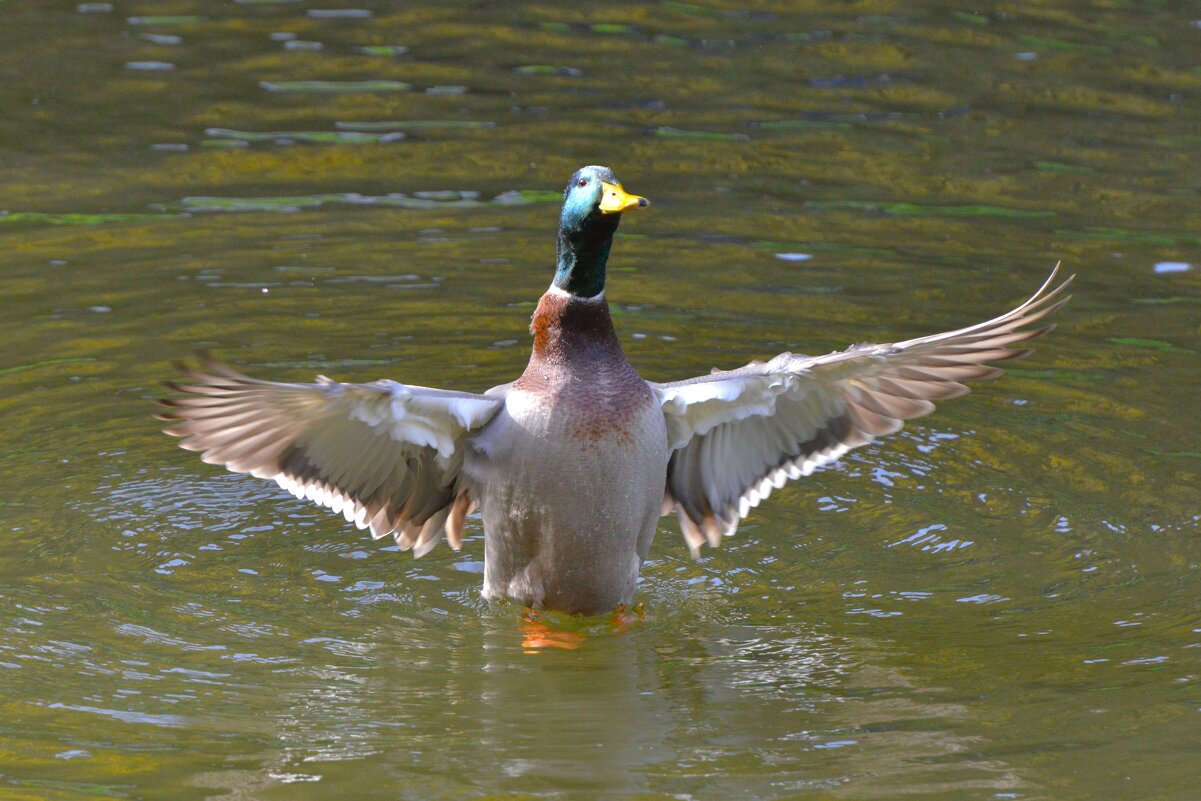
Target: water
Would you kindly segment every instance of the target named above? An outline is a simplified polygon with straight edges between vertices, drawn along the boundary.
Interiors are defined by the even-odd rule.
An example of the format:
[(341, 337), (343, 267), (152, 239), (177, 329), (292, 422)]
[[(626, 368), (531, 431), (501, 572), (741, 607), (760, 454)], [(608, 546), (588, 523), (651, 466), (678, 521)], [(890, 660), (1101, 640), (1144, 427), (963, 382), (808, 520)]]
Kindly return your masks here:
[[(2, 314), (0, 318), (0, 797), (18, 799), (151, 798), (1192, 799), (1201, 768), (1201, 623), (1198, 376), (1201, 5), (1055, 2), (980, 13), (947, 3), (547, 5), (232, 2), (6, 3), (0, 2)], [(675, 379), (791, 349), (818, 353), (857, 341), (903, 338), (983, 320), (1032, 291), (1058, 259), (1078, 275), (1074, 299), (1030, 361), (894, 436), (772, 496), (723, 548), (691, 562), (673, 522), (665, 519), (639, 591), (646, 618), (623, 633), (603, 622), (565, 623), (584, 639), (578, 650), (527, 649), (520, 610), (479, 600), (483, 534), (474, 522), (461, 554), (441, 548), (417, 562), (270, 485), (207, 467), (162, 436), (149, 414), (174, 361), (206, 348), (253, 374), (283, 380), (392, 378), (472, 391), (513, 379), (527, 358), (529, 311), (550, 278), (557, 193), (577, 166), (607, 163), (655, 206), (623, 224), (608, 290), (625, 348), (649, 379)]]

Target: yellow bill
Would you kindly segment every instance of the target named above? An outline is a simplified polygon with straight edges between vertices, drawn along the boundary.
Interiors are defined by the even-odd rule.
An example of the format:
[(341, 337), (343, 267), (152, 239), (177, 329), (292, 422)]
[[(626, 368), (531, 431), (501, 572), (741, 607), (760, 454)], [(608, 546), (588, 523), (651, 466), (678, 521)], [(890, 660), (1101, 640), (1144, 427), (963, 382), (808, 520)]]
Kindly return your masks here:
[(599, 207), (603, 214), (612, 214), (649, 206), (649, 201), (643, 197), (627, 193), (620, 184), (602, 183), (603, 196)]

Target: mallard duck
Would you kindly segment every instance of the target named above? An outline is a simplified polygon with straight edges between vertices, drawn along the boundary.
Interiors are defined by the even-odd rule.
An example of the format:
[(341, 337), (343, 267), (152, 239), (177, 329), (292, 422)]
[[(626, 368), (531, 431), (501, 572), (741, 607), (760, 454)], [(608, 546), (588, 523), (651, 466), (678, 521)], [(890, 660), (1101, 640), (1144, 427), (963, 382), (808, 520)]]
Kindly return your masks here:
[(554, 278), (532, 316), (533, 348), (527, 367), (517, 380), (475, 395), (383, 380), (362, 384), (340, 383), (320, 375), (313, 384), (278, 383), (251, 378), (207, 358), (168, 385), (177, 394), (163, 400), (167, 430), (206, 462), (275, 481), (283, 488), (342, 514), (355, 525), (423, 556), (444, 536), (451, 548), (460, 549), (466, 515), (479, 508), (484, 526), (484, 597), (572, 613), (601, 614), (630, 604), (661, 515), (674, 511), (692, 556), (734, 534), (740, 520), (785, 481), (807, 475), (850, 450), (901, 429), (903, 420), (930, 413), (936, 401), (967, 393), (963, 381), (999, 375), (991, 363), (1026, 354), (1011, 346), (1048, 332), (1052, 326), (1033, 327), (1068, 301), (1061, 294), (1071, 277), (1052, 288), (1059, 266), (1029, 300), (994, 319), (961, 329), (891, 344), (862, 344), (819, 357), (783, 353), (766, 361), (666, 384), (645, 381), (623, 355), (605, 297), (606, 265), (622, 214), (648, 207), (647, 199), (628, 193), (610, 168), (589, 165), (574, 173), (564, 191)]

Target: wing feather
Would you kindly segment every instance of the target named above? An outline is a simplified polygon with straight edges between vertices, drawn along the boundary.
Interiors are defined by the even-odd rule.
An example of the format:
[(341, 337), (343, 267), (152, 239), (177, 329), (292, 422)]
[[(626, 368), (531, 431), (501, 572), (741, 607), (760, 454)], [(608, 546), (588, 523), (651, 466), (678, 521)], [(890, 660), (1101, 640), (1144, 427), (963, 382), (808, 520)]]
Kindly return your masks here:
[(996, 318), (964, 328), (887, 345), (864, 344), (815, 358), (785, 352), (768, 361), (672, 383), (652, 385), (664, 412), (672, 452), (669, 460), (664, 513), (676, 510), (687, 545), (695, 556), (704, 543), (715, 545), (734, 532), (740, 519), (787, 480), (807, 475), (852, 449), (899, 430), (905, 421), (934, 411), (934, 402), (968, 393), (964, 381), (990, 379), (1003, 372), (990, 363), (1026, 356), (1030, 349), (1010, 347), (1047, 334), (1054, 326), (1042, 322), (1071, 299), (1063, 293), (1074, 275), (1054, 286), (1058, 266), (1028, 300)]
[(503, 391), (484, 396), (380, 381), (364, 384), (341, 384), (320, 376), (315, 384), (285, 384), (252, 379), (206, 357), (198, 370), (181, 367), (182, 380), (166, 384), (177, 395), (159, 401), (165, 410), (158, 417), (172, 424), (165, 432), (180, 437), (182, 448), (200, 452), (202, 461), (274, 481), (300, 498), (307, 498), (340, 514), (377, 538), (392, 535), (402, 548), (412, 548), (419, 557), (434, 547), (444, 529), (453, 548), (461, 546), (463, 521), (469, 504), (468, 490), (460, 479), (465, 439), (492, 419), (505, 400)]

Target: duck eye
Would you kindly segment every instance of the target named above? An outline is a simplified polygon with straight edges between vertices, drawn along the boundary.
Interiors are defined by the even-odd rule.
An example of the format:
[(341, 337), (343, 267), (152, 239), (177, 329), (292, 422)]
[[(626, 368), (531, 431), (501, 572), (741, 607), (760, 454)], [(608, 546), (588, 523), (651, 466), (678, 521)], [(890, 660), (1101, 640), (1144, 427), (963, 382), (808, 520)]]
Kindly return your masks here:
[(577, 183), (578, 187), (583, 187), (587, 186), (588, 182), (588, 179), (584, 178), (580, 178)]

